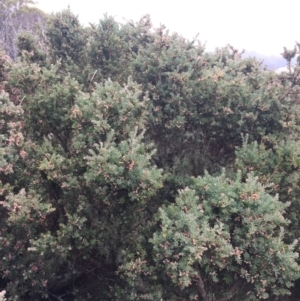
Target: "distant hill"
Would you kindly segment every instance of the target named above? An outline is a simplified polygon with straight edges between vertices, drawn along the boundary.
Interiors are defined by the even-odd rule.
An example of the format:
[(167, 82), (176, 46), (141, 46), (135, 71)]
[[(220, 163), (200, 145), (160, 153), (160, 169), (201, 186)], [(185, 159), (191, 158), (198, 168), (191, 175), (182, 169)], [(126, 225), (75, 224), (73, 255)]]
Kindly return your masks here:
[[(263, 65), (267, 67), (270, 70), (275, 70), (275, 71), (279, 69), (283, 71), (286, 66), (286, 60), (280, 55), (271, 55), (269, 56), (260, 54), (260, 53), (253, 51), (245, 51), (245, 54), (244, 52), (243, 57), (255, 57), (260, 60), (262, 61)], [(294, 63), (297, 61), (295, 60), (292, 62)]]

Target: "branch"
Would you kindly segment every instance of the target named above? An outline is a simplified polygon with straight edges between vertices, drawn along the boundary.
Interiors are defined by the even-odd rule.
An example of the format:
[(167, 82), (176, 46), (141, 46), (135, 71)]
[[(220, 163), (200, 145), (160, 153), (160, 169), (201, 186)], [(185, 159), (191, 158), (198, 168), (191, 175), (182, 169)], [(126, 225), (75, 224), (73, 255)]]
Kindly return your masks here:
[(284, 94), (285, 95), (281, 95), (283, 96), (279, 98), (279, 101), (283, 101), (290, 93), (293, 89), (295, 85), (295, 83), (292, 83), (292, 84)]
[[(199, 291), (203, 300), (204, 301), (212, 301), (207, 295), (202, 277), (201, 276), (199, 264), (197, 262), (196, 267), (196, 268), (198, 272), (198, 285)], [(228, 301), (232, 299), (236, 292), (237, 284), (238, 283), (234, 284), (230, 291), (231, 292), (230, 295), (221, 298), (215, 301)]]
[(283, 96), (279, 98), (279, 102), (280, 101), (284, 100), (285, 97), (287, 97), (296, 85), (296, 82), (298, 78), (299, 74), (299, 72), (297, 72), (295, 76), (295, 72), (293, 75), (294, 75), (291, 86), (288, 89), (284, 94), (285, 95), (281, 95)]
[(231, 299), (232, 299), (236, 292), (237, 284), (238, 283), (234, 284), (230, 291), (231, 291), (231, 294), (226, 297), (224, 297), (220, 299), (216, 300), (217, 301), (227, 301)]
[(64, 301), (61, 297), (54, 294), (48, 291), (47, 292), (47, 293), (59, 301)]
[(96, 69), (91, 79), (90, 78), (90, 82), (92, 82), (97, 72), (97, 71)]
[(197, 282), (199, 290), (199, 291), (203, 299), (203, 301), (212, 301), (208, 298), (204, 285), (204, 283), (201, 276), (199, 264), (197, 263), (196, 262), (196, 266), (198, 273), (199, 278), (198, 280), (198, 284)]

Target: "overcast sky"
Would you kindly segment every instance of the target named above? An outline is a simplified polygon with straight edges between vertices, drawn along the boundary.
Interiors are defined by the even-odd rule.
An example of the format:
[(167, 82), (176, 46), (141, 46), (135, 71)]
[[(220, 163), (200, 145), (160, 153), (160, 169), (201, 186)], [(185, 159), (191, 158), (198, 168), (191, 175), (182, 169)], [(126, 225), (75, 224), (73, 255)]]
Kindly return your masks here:
[(97, 23), (104, 13), (115, 16), (118, 21), (131, 20), (137, 21), (143, 15), (150, 14), (154, 25), (164, 24), (171, 31), (177, 32), (190, 40), (199, 32), (199, 39), (202, 43), (206, 42), (208, 51), (223, 46), (229, 43), (238, 48), (257, 52), (268, 55), (277, 55), (281, 53), (284, 45), (291, 48), (296, 41), (300, 41), (299, 13), (300, 1), (292, 0), (172, 0), (107, 0), (103, 1), (99, 0), (37, 0), (39, 8), (49, 13), (59, 11), (70, 5), (72, 11), (79, 16), (82, 23)]

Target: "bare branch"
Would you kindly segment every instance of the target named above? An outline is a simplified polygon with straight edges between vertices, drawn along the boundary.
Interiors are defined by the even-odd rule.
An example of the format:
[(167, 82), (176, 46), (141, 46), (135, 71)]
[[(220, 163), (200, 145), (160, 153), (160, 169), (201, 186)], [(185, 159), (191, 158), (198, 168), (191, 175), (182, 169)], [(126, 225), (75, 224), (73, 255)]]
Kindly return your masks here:
[(48, 291), (47, 292), (47, 293), (59, 301), (64, 301), (61, 297), (54, 294)]

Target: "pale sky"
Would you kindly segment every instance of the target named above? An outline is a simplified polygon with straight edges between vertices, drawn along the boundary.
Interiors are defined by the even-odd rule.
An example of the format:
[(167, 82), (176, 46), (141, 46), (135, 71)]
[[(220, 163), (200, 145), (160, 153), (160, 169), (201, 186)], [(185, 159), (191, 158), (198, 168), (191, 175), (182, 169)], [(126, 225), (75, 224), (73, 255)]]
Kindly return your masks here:
[(164, 24), (171, 32), (175, 31), (191, 40), (199, 32), (198, 38), (202, 43), (206, 43), (206, 48), (211, 51), (217, 47), (222, 47), (229, 43), (238, 48), (261, 53), (266, 55), (281, 54), (284, 45), (291, 49), (296, 41), (300, 41), (299, 15), (300, 7), (300, 1), (292, 0), (181, 0), (108, 0), (102, 1), (98, 0), (37, 0), (39, 8), (48, 13), (60, 11), (70, 5), (71, 11), (75, 13), (83, 24), (96, 23), (106, 13), (115, 17), (118, 21), (131, 20), (138, 21), (144, 14), (150, 14), (152, 21), (154, 25)]

